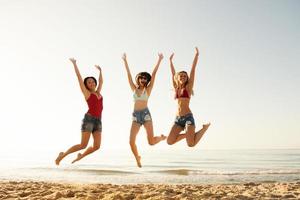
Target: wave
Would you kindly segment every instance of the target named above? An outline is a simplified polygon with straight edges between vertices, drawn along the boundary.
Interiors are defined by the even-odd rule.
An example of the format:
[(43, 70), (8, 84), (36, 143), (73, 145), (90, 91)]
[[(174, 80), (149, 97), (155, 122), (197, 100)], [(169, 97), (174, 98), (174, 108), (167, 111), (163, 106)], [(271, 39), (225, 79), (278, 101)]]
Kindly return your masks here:
[(45, 168), (32, 168), (30, 169), (37, 171), (35, 170), (42, 171), (51, 171), (70, 172), (85, 173), (99, 175), (119, 175), (134, 174), (138, 174), (138, 173), (130, 171), (123, 170), (119, 170), (101, 169), (94, 169), (76, 168), (59, 168), (61, 169), (55, 168), (49, 168), (43, 167)]
[(107, 168), (103, 169), (97, 169), (93, 167), (91, 168), (77, 168), (73, 167), (67, 168), (40, 167), (30, 168), (31, 169), (26, 168), (26, 170), (43, 171), (69, 172), (81, 173), (85, 173), (99, 175), (124, 175), (129, 174), (127, 175), (142, 174), (151, 174), (156, 173), (160, 174), (179, 175), (186, 175), (184, 176), (191, 175), (294, 175), (300, 175), (300, 169), (263, 169), (241, 170), (232, 170), (224, 169), (220, 170), (198, 169), (192, 169), (188, 167), (178, 166), (176, 168), (172, 167), (174, 166), (166, 168), (166, 166), (157, 166), (153, 167), (149, 169), (133, 171), (129, 169), (111, 169)]
[(292, 170), (263, 170), (243, 171), (238, 171), (240, 172), (234, 171), (208, 171), (200, 170), (182, 169), (171, 169), (167, 170), (162, 170), (150, 171), (150, 173), (159, 173), (173, 175), (186, 175), (184, 176), (191, 175), (228, 175), (232, 176), (237, 175), (246, 175), (244, 176), (251, 175), (300, 175), (300, 169)]
[(130, 174), (139, 174), (137, 173), (128, 171), (118, 170), (111, 170), (95, 169), (63, 169), (63, 171), (73, 171), (78, 172), (91, 173), (99, 175), (113, 175)]

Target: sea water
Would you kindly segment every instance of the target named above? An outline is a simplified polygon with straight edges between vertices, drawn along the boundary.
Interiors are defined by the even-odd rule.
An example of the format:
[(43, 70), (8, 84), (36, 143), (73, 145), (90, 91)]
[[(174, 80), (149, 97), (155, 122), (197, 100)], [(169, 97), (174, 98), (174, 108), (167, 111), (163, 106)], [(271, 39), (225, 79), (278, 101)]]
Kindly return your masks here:
[(137, 168), (135, 160), (129, 149), (111, 152), (103, 152), (99, 151), (74, 164), (69, 164), (77, 156), (75, 154), (63, 160), (59, 166), (56, 166), (54, 162), (56, 155), (52, 154), (26, 155), (19, 154), (15, 155), (8, 155), (0, 157), (0, 180), (16, 180), (68, 182), (85, 183), (101, 183), (124, 184), (147, 183), (159, 183), (176, 184), (189, 183), (193, 184), (210, 183), (232, 183), (255, 182), (271, 182), (275, 181), (284, 182), (300, 181), (300, 149), (256, 149), (248, 150), (244, 149), (226, 150), (205, 150), (201, 149), (193, 150), (190, 148), (176, 151), (171, 149), (155, 151), (141, 152), (143, 168)]

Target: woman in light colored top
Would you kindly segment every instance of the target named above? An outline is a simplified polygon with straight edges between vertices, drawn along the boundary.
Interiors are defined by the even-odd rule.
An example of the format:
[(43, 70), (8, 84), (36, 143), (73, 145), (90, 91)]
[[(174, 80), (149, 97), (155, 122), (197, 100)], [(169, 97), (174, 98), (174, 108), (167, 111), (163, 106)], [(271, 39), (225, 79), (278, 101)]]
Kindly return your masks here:
[(154, 136), (153, 129), (152, 119), (147, 105), (148, 99), (150, 95), (154, 84), (156, 73), (163, 58), (163, 54), (159, 54), (159, 58), (157, 63), (151, 75), (146, 72), (142, 72), (137, 75), (134, 84), (129, 67), (127, 61), (126, 54), (124, 54), (122, 58), (124, 62), (127, 74), (130, 87), (133, 92), (134, 104), (134, 111), (132, 115), (132, 123), (130, 133), (130, 143), (131, 149), (135, 157), (138, 167), (142, 167), (141, 162), (141, 157), (138, 152), (137, 147), (135, 143), (137, 135), (141, 126), (143, 125), (146, 131), (149, 145), (154, 145), (167, 138), (163, 135), (159, 136)]
[[(173, 63), (173, 59), (174, 53), (170, 56), (170, 64), (172, 75), (173, 86), (175, 91), (175, 98), (177, 101), (177, 115), (175, 119), (175, 122), (171, 130), (167, 139), (167, 144), (171, 145), (185, 138), (188, 146), (193, 148), (200, 140), (210, 125), (210, 123), (204, 124), (201, 130), (195, 132), (195, 123), (192, 112), (189, 107), (191, 95), (193, 94), (193, 89), (195, 74), (195, 69), (197, 64), (199, 53), (197, 46), (196, 48), (196, 52), (190, 73), (190, 76), (188, 76), (187, 72), (183, 71), (176, 73)], [(181, 133), (181, 132), (185, 130), (185, 133)]]
[(66, 152), (60, 152), (58, 156), (55, 161), (56, 165), (59, 165), (61, 160), (68, 155), (75, 152), (86, 148), (88, 144), (90, 136), (92, 135), (94, 140), (93, 145), (85, 150), (82, 154), (80, 153), (78, 154), (76, 159), (71, 163), (73, 163), (80, 160), (86, 156), (92, 153), (100, 148), (101, 139), (102, 125), (101, 119), (103, 107), (103, 98), (101, 94), (100, 94), (103, 82), (102, 73), (101, 68), (97, 65), (94, 66), (100, 71), (99, 78), (99, 83), (97, 88), (97, 80), (93, 77), (87, 77), (83, 80), (80, 73), (74, 58), (70, 59), (74, 67), (75, 72), (77, 76), (81, 90), (84, 96), (89, 108), (82, 121), (81, 132), (81, 143), (73, 146), (69, 148)]

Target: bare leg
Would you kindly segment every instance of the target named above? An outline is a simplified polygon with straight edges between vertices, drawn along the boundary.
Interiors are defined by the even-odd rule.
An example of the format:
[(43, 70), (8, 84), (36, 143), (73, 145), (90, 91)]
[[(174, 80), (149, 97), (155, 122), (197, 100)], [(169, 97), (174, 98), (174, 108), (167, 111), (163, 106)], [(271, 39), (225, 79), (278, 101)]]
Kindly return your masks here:
[(195, 126), (191, 125), (192, 126), (187, 126), (186, 136), (186, 140), (189, 147), (194, 147), (200, 140), (210, 125), (210, 123), (208, 124), (204, 124), (202, 129), (195, 133)]
[(76, 159), (72, 161), (72, 163), (76, 163), (75, 162), (80, 160), (86, 156), (92, 153), (100, 148), (101, 140), (101, 132), (95, 132), (92, 134), (94, 141), (93, 146), (92, 146), (85, 150), (85, 152), (83, 154), (79, 153), (78, 154)]
[(181, 134), (179, 133), (183, 130), (182, 127), (178, 126), (179, 125), (174, 124), (171, 130), (167, 139), (167, 143), (170, 145), (174, 144), (183, 139), (186, 138), (186, 134)]
[(197, 144), (200, 140), (209, 127), (210, 125), (210, 123), (206, 124), (203, 124), (203, 128), (197, 132), (195, 134), (195, 144)]
[(88, 143), (90, 136), (91, 133), (87, 132), (82, 132), (81, 139), (81, 143), (73, 146), (70, 148), (65, 152), (60, 152), (58, 156), (55, 161), (56, 165), (59, 165), (61, 160), (69, 154), (70, 154), (77, 151), (84, 149), (88, 144)]
[(140, 163), (141, 158), (138, 153), (137, 147), (135, 143), (136, 139), (136, 137), (140, 128), (140, 124), (136, 123), (137, 122), (132, 122), (132, 124), (130, 132), (130, 143), (131, 149), (135, 157), (138, 167), (142, 167), (141, 162)]
[(144, 123), (144, 127), (146, 131), (147, 135), (147, 137), (149, 145), (154, 145), (160, 142), (161, 141), (166, 139), (166, 136), (162, 135), (160, 136), (156, 136), (154, 137), (153, 129), (153, 125), (152, 121), (148, 121)]

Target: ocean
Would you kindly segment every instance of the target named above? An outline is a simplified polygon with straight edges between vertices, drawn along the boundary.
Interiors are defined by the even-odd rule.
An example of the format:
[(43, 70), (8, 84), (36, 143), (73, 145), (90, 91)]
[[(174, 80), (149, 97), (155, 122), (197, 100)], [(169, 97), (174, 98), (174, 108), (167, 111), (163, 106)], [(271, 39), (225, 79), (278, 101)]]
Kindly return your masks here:
[(29, 155), (22, 154), (1, 156), (0, 161), (0, 180), (29, 181), (52, 181), (56, 182), (97, 183), (126, 184), (153, 183), (176, 184), (182, 184), (186, 183), (195, 184), (237, 183), (252, 182), (287, 182), (300, 181), (300, 149), (286, 149), (220, 150), (201, 150), (203, 149), (192, 150), (189, 148), (186, 150), (177, 150), (176, 152), (171, 149), (155, 151), (141, 152), (143, 167), (138, 169), (133, 156), (129, 150), (110, 153), (100, 151), (74, 164), (68, 164), (76, 157), (76, 153), (62, 161), (60, 166), (55, 166), (54, 161), (57, 155), (56, 153), (49, 154)]

